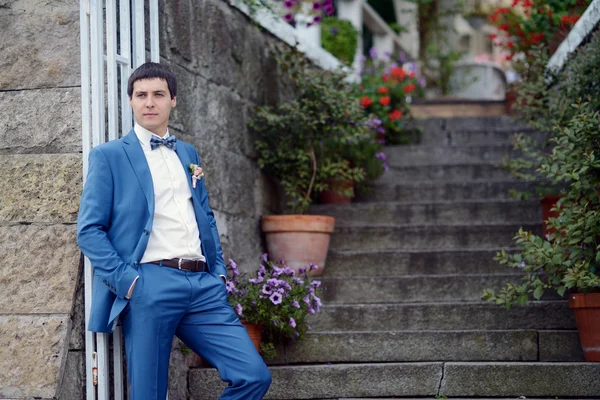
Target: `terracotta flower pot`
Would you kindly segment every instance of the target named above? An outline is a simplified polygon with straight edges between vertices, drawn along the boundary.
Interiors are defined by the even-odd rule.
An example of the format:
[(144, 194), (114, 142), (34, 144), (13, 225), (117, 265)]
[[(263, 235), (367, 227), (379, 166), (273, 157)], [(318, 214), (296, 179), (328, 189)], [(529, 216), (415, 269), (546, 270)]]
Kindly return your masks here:
[(600, 293), (591, 293), (585, 294), (581, 293), (569, 294), (569, 306), (574, 312), (581, 343), (583, 349), (585, 360), (589, 362), (600, 362)]
[(549, 218), (557, 218), (560, 214), (556, 211), (552, 211), (558, 201), (562, 197), (559, 195), (548, 195), (541, 199), (540, 201), (542, 208), (542, 235), (544, 238), (548, 234), (555, 233), (556, 229), (551, 227), (548, 222)]
[(263, 328), (262, 325), (258, 324), (254, 324), (245, 322), (246, 321), (241, 321), (243, 326), (245, 327), (248, 332), (248, 334), (254, 345), (257, 351), (260, 352), (260, 347), (262, 339), (262, 332)]
[(353, 188), (355, 182), (351, 181), (335, 181), (330, 184), (330, 190), (324, 191), (320, 193), (320, 199), (321, 203), (326, 204), (350, 204), (352, 197), (343, 195), (336, 192), (336, 189), (340, 189), (345, 190)]
[(307, 215), (274, 215), (262, 217), (262, 230), (265, 234), (269, 258), (276, 261), (283, 260), (290, 267), (295, 269), (307, 267), (311, 263), (316, 265), (320, 268), (311, 271), (311, 275), (321, 275), (324, 269), (331, 235), (334, 229), (335, 218), (327, 216)]

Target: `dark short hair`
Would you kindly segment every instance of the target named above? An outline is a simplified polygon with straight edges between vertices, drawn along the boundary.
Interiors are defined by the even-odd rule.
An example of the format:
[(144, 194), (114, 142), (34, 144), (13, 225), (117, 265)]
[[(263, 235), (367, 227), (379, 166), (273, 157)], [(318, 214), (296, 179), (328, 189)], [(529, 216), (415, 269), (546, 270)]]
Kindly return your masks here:
[(176, 96), (177, 86), (175, 76), (171, 70), (165, 65), (153, 62), (146, 62), (138, 67), (129, 77), (127, 91), (129, 98), (132, 98), (134, 83), (139, 80), (158, 78), (166, 81), (170, 92), (171, 100)]

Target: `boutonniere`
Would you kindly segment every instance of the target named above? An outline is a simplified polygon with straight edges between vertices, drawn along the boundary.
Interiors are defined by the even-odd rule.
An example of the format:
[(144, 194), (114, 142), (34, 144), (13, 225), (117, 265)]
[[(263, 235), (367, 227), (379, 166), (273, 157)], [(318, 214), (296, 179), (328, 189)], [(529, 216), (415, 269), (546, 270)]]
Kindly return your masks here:
[(189, 164), (189, 169), (192, 175), (192, 184), (193, 188), (196, 188), (196, 181), (204, 176), (203, 170), (199, 165), (193, 164), (191, 164), (193, 163)]

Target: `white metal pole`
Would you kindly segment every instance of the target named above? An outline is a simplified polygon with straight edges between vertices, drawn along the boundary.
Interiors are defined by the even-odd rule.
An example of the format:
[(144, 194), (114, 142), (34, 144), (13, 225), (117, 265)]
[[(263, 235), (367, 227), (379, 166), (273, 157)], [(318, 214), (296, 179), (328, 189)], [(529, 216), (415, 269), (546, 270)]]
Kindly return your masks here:
[(117, 33), (116, 10), (116, 0), (106, 0), (106, 44), (107, 56), (106, 56), (108, 96), (107, 100), (108, 106), (108, 139), (111, 140), (118, 138), (118, 105), (117, 74), (117, 63), (116, 59), (117, 51)]
[(150, 16), (150, 39), (151, 57), (151, 61), (156, 62), (160, 62), (159, 49), (159, 25), (158, 4), (158, 0), (149, 0)]
[(133, 68), (137, 68), (144, 63), (146, 59), (145, 54), (145, 23), (144, 4), (144, 0), (133, 0), (133, 29), (134, 35), (133, 39), (134, 44), (133, 53), (134, 59)]
[(121, 78), (121, 114), (122, 136), (128, 133), (132, 126), (133, 117), (131, 108), (128, 103), (127, 86), (127, 82), (131, 72), (132, 59), (131, 48), (131, 23), (130, 0), (120, 0), (120, 53), (122, 57), (126, 59), (126, 62), (122, 63), (120, 68)]

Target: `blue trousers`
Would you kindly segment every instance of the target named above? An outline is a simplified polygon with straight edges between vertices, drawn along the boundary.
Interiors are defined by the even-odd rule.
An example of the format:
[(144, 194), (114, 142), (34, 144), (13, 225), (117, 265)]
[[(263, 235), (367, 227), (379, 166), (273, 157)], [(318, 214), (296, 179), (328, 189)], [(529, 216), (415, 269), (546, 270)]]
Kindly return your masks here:
[(130, 400), (164, 400), (167, 394), (169, 361), (173, 337), (177, 335), (187, 346), (217, 368), (222, 380), (229, 384), (221, 396), (220, 400), (261, 400), (271, 384), (271, 375), (263, 360), (257, 352), (245, 329), (228, 303), (226, 287), (220, 277), (208, 273), (184, 271), (152, 264), (142, 264), (138, 270), (140, 275), (128, 304), (121, 315), (128, 365), (128, 376), (131, 390)]

